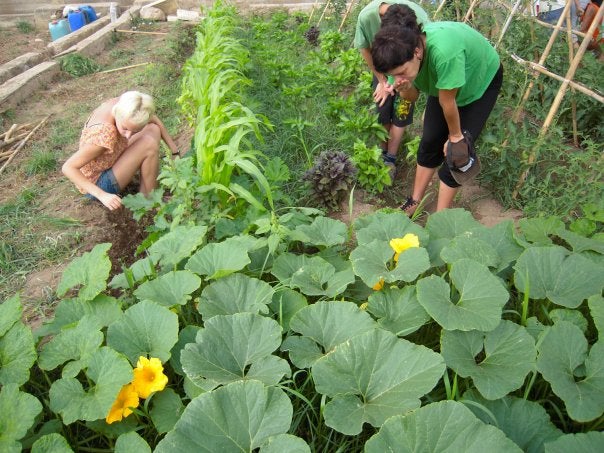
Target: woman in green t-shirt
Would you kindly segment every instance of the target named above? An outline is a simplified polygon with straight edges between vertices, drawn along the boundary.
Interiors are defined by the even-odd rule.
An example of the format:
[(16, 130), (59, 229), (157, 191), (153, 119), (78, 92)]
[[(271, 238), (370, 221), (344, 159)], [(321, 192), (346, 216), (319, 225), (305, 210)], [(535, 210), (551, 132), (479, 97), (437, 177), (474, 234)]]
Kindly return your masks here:
[[(420, 90), (428, 95), (422, 137), (418, 151), (416, 172), (413, 193), (400, 208), (410, 215), (414, 212), (437, 168), (440, 180), (437, 211), (450, 207), (459, 186), (476, 175), (480, 167), (480, 162), (473, 152), (472, 140), (479, 136), (494, 106), (503, 81), (503, 72), (497, 52), (481, 34), (465, 24), (456, 22), (437, 22), (419, 25), (414, 12), (408, 7), (401, 5), (392, 5), (383, 17), (382, 27), (376, 36), (372, 46), (372, 59), (376, 70), (395, 79), (394, 86), (402, 97), (414, 98)], [(448, 149), (468, 149), (467, 159), (459, 165), (447, 158), (447, 164), (443, 164)]]

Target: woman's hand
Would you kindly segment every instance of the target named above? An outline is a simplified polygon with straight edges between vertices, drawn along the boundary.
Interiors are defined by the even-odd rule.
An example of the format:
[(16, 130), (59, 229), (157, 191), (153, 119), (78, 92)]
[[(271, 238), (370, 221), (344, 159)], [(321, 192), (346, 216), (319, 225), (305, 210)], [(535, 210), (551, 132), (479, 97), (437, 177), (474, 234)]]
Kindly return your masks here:
[(393, 94), (394, 89), (393, 85), (388, 84), (386, 80), (385, 82), (378, 82), (378, 85), (377, 85), (373, 95), (375, 103), (379, 103), (380, 107), (384, 105), (389, 96)]
[(106, 192), (101, 195), (97, 197), (102, 204), (110, 210), (113, 211), (122, 207), (122, 203), (121, 199), (118, 195), (114, 194), (106, 193)]

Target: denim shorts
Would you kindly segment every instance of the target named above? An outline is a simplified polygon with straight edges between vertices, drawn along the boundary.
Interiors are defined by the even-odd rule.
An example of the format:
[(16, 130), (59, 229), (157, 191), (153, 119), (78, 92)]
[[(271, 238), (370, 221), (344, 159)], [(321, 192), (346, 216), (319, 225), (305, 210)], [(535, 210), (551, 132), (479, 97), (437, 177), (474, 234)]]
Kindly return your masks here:
[[(116, 180), (115, 176), (111, 168), (101, 173), (95, 184), (104, 191), (111, 194), (120, 194), (120, 189), (119, 185)], [(89, 194), (86, 194), (85, 197), (91, 199), (95, 199), (97, 198)]]

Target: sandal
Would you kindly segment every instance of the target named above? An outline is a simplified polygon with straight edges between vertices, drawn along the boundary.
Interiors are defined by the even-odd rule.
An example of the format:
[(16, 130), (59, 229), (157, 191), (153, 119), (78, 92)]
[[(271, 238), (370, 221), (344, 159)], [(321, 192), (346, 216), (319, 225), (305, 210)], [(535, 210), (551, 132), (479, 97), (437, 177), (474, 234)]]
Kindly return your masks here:
[(399, 208), (403, 211), (410, 217), (413, 215), (419, 202), (416, 200), (414, 200), (410, 195), (406, 200)]

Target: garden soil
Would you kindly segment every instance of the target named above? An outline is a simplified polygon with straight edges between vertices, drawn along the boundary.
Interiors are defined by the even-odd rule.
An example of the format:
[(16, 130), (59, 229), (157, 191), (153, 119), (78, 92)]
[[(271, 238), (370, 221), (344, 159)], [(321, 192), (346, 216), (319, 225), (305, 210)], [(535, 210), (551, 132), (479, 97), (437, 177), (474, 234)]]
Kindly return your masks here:
[[(140, 68), (105, 74), (96, 74), (75, 78), (62, 73), (51, 85), (32, 94), (2, 121), (2, 132), (13, 123), (20, 124), (39, 121), (48, 114), (52, 115), (46, 126), (34, 135), (0, 177), (0, 205), (9, 201), (27, 187), (35, 187), (43, 198), (37, 215), (70, 220), (74, 226), (66, 227), (77, 231), (77, 240), (73, 239), (74, 234), (69, 235), (73, 244), (72, 253), (61, 262), (40, 263), (37, 269), (24, 277), (23, 287), (19, 288), (24, 305), (26, 321), (35, 326), (53, 311), (54, 294), (63, 270), (72, 259), (91, 249), (98, 243), (107, 242), (113, 243), (109, 253), (112, 263), (112, 273), (120, 272), (123, 266), (131, 264), (135, 259), (136, 248), (146, 236), (145, 229), (151, 219), (135, 222), (126, 209), (111, 213), (98, 203), (83, 200), (71, 183), (62, 176), (60, 168), (65, 159), (77, 150), (77, 138), (58, 152), (57, 168), (48, 174), (29, 176), (25, 170), (29, 158), (36, 149), (36, 145), (48, 138), (49, 127), (61, 121), (71, 123), (79, 131), (89, 113), (104, 100), (116, 96), (128, 89), (135, 89), (133, 73), (144, 70)], [(506, 219), (517, 220), (522, 214), (518, 211), (504, 211), (485, 189), (476, 184), (462, 189), (455, 206), (469, 209), (479, 221), (488, 227)], [(111, 66), (111, 55), (128, 56), (123, 66), (149, 61), (152, 48), (161, 45), (165, 37), (160, 35), (130, 35), (121, 38), (109, 52), (95, 59), (103, 67)], [(413, 168), (402, 168), (390, 193), (398, 193), (397, 197), (371, 197), (357, 189), (351, 220), (387, 205), (396, 206), (392, 200), (410, 192)], [(49, 39), (43, 34), (24, 34), (14, 31), (15, 46), (0, 46), (0, 62), (4, 62), (26, 52), (42, 50)], [(181, 150), (187, 150), (193, 132), (184, 126), (174, 137)], [(348, 203), (334, 217), (349, 223)], [(169, 24), (156, 24), (153, 31), (169, 31)], [(434, 194), (425, 207), (426, 211), (434, 212)], [(8, 30), (0, 30), (3, 40)], [(60, 240), (60, 233), (54, 240)], [(432, 186), (438, 187), (436, 180)]]

